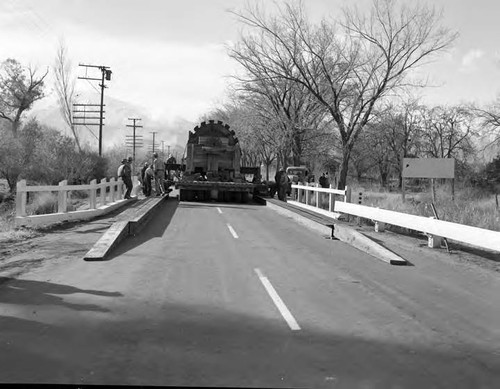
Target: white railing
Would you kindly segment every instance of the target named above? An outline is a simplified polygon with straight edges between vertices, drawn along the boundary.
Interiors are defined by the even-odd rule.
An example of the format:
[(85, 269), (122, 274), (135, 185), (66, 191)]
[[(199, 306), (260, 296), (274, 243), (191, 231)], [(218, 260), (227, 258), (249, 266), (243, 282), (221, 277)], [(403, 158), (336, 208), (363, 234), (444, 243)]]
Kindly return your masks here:
[[(302, 184), (292, 184), (292, 200), (289, 200), (288, 203), (302, 208), (307, 209), (332, 217), (339, 217), (338, 213), (334, 212), (335, 198), (337, 196), (343, 196), (342, 202), (351, 202), (351, 190), (348, 186), (343, 190), (333, 189), (331, 184), (329, 188), (323, 188), (316, 184), (300, 185)], [(321, 206), (326, 198), (328, 198), (328, 208), (322, 208)]]
[(500, 252), (500, 232), (449, 222), (426, 217), (408, 214), (376, 208), (356, 204), (337, 202), (334, 208), (335, 211), (373, 220), (378, 231), (383, 231), (385, 223), (422, 232), (428, 235), (429, 239), (429, 247), (435, 248), (440, 247), (442, 238), (446, 238), (482, 248), (495, 251)]
[[(27, 186), (26, 181), (22, 180), (17, 183), (16, 208), (16, 225), (36, 225), (72, 219), (73, 220), (84, 219), (106, 213), (116, 208), (116, 205), (123, 203), (122, 198), (124, 187), (121, 177), (120, 179), (112, 178), (109, 181), (105, 178), (98, 181), (93, 179), (90, 184), (80, 185), (68, 185), (67, 180), (63, 180), (57, 185)], [(57, 213), (46, 214), (42, 215), (27, 215), (26, 211), (28, 194), (31, 192), (57, 192), (58, 196), (57, 207)], [(71, 191), (89, 191), (89, 209), (68, 212), (68, 199)]]

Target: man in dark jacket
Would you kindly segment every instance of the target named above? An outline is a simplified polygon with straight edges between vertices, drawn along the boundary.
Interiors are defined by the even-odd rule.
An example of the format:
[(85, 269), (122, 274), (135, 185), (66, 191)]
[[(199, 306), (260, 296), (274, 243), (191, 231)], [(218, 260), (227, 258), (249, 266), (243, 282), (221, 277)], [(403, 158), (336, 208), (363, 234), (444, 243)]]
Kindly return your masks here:
[(143, 194), (146, 196), (148, 196), (148, 191), (150, 194), (151, 188), (151, 181), (146, 179), (146, 170), (147, 170), (149, 166), (148, 162), (145, 162), (144, 165), (141, 170), (141, 181), (143, 190)]
[(131, 167), (132, 157), (129, 157), (127, 161), (124, 165), (122, 172), (122, 179), (124, 183), (126, 186), (126, 191), (124, 197), (125, 199), (129, 199), (132, 197), (130, 196), (133, 186), (131, 176)]
[(276, 180), (278, 196), (279, 200), (287, 202), (286, 195), (287, 191), (289, 182), (289, 178), (284, 169), (281, 169), (280, 171), (276, 173), (275, 180)]
[(321, 177), (319, 179), (319, 183), (322, 188), (328, 188), (327, 179), (325, 175), (325, 173), (323, 173)]

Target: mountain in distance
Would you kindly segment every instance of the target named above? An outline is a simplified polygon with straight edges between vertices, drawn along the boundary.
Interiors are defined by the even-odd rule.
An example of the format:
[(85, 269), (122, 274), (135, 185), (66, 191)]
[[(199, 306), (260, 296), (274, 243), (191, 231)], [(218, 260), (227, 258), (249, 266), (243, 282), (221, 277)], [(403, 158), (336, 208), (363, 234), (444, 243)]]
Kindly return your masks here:
[[(135, 129), (137, 139), (142, 135), (143, 151), (149, 150), (153, 140), (152, 132), (156, 132), (155, 137), (156, 149), (161, 146), (163, 141), (165, 153), (169, 145), (173, 149), (184, 148), (187, 142), (188, 132), (198, 124), (185, 119), (179, 116), (170, 118), (163, 117), (153, 118), (147, 109), (112, 97), (105, 97), (103, 136), (103, 150), (125, 145), (126, 135), (132, 136), (133, 128), (125, 126), (134, 124), (129, 118), (141, 118), (136, 124), (144, 127)], [(55, 99), (48, 99), (42, 104), (38, 103), (29, 114), (29, 117), (35, 117), (40, 123), (59, 130), (68, 136), (72, 135), (62, 116), (60, 108)], [(92, 126), (86, 127), (81, 125), (77, 127), (82, 144), (87, 144), (92, 149), (98, 150), (98, 142), (99, 126)], [(79, 95), (79, 102), (96, 103), (95, 98), (84, 100)], [(99, 112), (86, 115), (99, 117)], [(87, 108), (98, 110), (99, 107)], [(91, 122), (98, 123), (98, 119)]]

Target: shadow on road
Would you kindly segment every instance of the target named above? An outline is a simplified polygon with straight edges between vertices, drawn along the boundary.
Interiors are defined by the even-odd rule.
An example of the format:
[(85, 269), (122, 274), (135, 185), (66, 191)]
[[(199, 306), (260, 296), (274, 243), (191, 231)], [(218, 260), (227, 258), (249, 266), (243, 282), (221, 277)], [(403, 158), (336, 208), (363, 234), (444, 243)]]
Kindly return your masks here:
[(155, 214), (147, 223), (137, 236), (129, 236), (115, 248), (109, 256), (107, 260), (111, 260), (152, 239), (162, 237), (169, 225), (178, 207), (178, 201), (172, 200), (172, 202), (170, 199), (161, 205), (155, 210)]
[(37, 382), (82, 384), (189, 386), (359, 388), (383, 389), (392, 388), (493, 388), (500, 380), (500, 357), (473, 345), (446, 343), (431, 344), (430, 340), (417, 340), (410, 337), (403, 343), (382, 337), (364, 336), (353, 329), (334, 333), (305, 324), (301, 331), (292, 332), (279, 317), (274, 320), (214, 306), (165, 303), (157, 307), (156, 315), (149, 320), (100, 321), (97, 327), (81, 325), (71, 327), (51, 326), (12, 317), (0, 316), (0, 382)]
[(63, 298), (55, 295), (81, 293), (107, 297), (119, 297), (124, 296), (118, 292), (110, 292), (95, 290), (90, 290), (80, 289), (72, 286), (40, 281), (10, 278), (8, 277), (0, 277), (0, 303), (23, 305), (59, 305), (68, 308), (81, 311), (89, 311), (108, 312), (109, 310), (98, 306), (94, 304), (78, 304), (66, 302)]

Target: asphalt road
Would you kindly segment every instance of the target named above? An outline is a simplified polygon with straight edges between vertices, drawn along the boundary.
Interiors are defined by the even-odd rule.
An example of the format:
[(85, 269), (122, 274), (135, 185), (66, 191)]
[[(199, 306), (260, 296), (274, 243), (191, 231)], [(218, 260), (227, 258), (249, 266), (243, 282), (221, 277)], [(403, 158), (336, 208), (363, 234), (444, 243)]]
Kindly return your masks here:
[(262, 387), (391, 388), (498, 388), (500, 381), (500, 280), (498, 274), (434, 259), (431, 252), (411, 259), (415, 267), (394, 267), (374, 259), (340, 242), (326, 239), (287, 218), (255, 205), (177, 203), (169, 200), (141, 234), (122, 243), (108, 262), (86, 262), (78, 258), (62, 262), (48, 262), (17, 279), (0, 278), (0, 382)]

